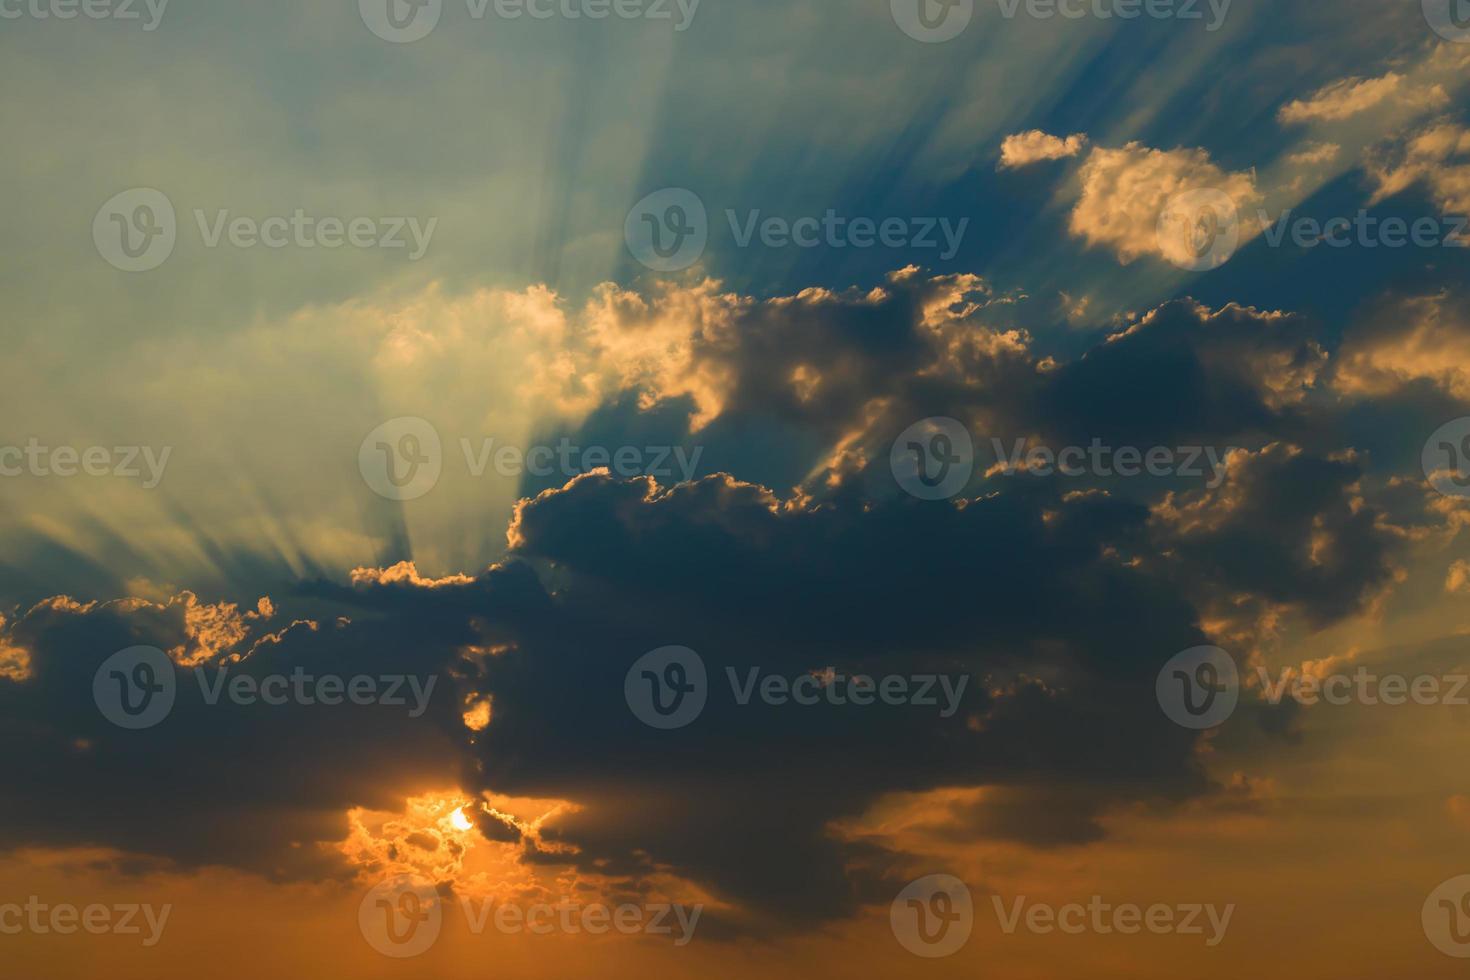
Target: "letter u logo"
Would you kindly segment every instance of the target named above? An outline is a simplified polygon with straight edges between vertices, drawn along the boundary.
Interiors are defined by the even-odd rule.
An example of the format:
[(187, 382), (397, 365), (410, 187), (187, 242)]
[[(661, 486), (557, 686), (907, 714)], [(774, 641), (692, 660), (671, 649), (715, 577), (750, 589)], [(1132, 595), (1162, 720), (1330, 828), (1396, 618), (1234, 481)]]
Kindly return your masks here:
[[(934, 435), (930, 440), (927, 453), (922, 443), (915, 441), (908, 442), (908, 449), (915, 454), (918, 472), (917, 476), (923, 486), (933, 489), (943, 484), (948, 479), (952, 466), (963, 461), (960, 456), (954, 452), (953, 442), (948, 434), (942, 432)], [(937, 473), (931, 476), (929, 472), (929, 462), (932, 458), (938, 465)]]
[[(109, 671), (109, 675), (118, 685), (120, 706), (127, 715), (137, 717), (147, 710), (155, 694), (160, 693), (165, 689), (158, 681), (152, 663), (140, 662), (133, 667), (131, 681), (123, 671), (116, 670)], [(132, 697), (134, 687), (139, 692), (139, 700), (135, 702)]]
[[(932, 945), (943, 941), (951, 926), (961, 918), (960, 913), (955, 910), (952, 896), (945, 892), (936, 892), (926, 903), (916, 898), (907, 900), (908, 907), (914, 911), (919, 935), (922, 941)], [(934, 926), (930, 928), (931, 916)]]
[[(411, 941), (414, 937), (420, 924), (428, 920), (428, 913), (422, 909), (422, 904), (417, 893), (409, 891), (398, 896), (396, 905), (389, 897), (380, 897), (376, 904), (383, 913), (387, 937), (391, 942), (401, 945)], [(402, 928), (399, 927), (400, 920), (406, 925)]]
[[(1202, 716), (1211, 710), (1221, 689), (1219, 671), (1214, 663), (1206, 661), (1196, 667), (1193, 677), (1185, 670), (1174, 670), (1173, 677), (1180, 682), (1186, 711), (1197, 717)], [(1196, 704), (1194, 693), (1196, 687), (1203, 691), (1203, 700)]]
[[(658, 257), (665, 259), (673, 258), (682, 249), (687, 239), (697, 231), (690, 220), (686, 209), (680, 205), (672, 205), (663, 213), (661, 225), (658, 216), (651, 214), (644, 214), (643, 219), (650, 229), (650, 243), (653, 250)], [(674, 240), (672, 246), (665, 246), (663, 233), (666, 228)]]
[[(954, 7), (958, 5), (959, 0), (917, 0), (917, 14), (920, 25), (929, 30), (937, 30), (943, 27), (948, 20)], [(937, 8), (938, 14), (933, 12)]]
[[(164, 233), (164, 229), (158, 221), (153, 209), (147, 205), (139, 205), (129, 217), (116, 212), (110, 217), (119, 230), (119, 246), (126, 257), (134, 259), (141, 258), (148, 250), (154, 239)], [(138, 232), (135, 244), (134, 231)]]
[(1462, 461), (1470, 460), (1470, 434), (1461, 440), (1458, 450), (1454, 443), (1446, 441), (1440, 443), (1439, 447), (1445, 454), (1451, 473), (1448, 478), (1455, 486), (1462, 488), (1470, 487), (1470, 476), (1462, 472)]
[(1197, 214), (1190, 230), (1189, 247), (1195, 258), (1203, 258), (1212, 251), (1221, 233), (1219, 216), (1212, 207), (1204, 206)]
[[(429, 456), (423, 452), (419, 438), (412, 434), (405, 434), (399, 440), (396, 449), (388, 443), (379, 441), (376, 445), (379, 451), (383, 453), (386, 477), (392, 486), (401, 489), (412, 483), (418, 474), (420, 466), (430, 462)], [(398, 461), (400, 457), (406, 463), (405, 475), (399, 476)]]
[(1446, 911), (1450, 935), (1456, 944), (1470, 944), (1470, 894), (1461, 897), (1457, 903), (1447, 899), (1442, 899), (1439, 904), (1442, 909)]
[[(669, 716), (678, 711), (686, 695), (695, 691), (695, 686), (688, 682), (684, 664), (677, 662), (671, 662), (665, 666), (662, 680), (655, 671), (647, 670), (641, 671), (641, 676), (650, 686), (652, 708), (660, 715)], [(672, 693), (672, 699), (666, 703), (663, 697), (663, 691), (666, 686)]]
[[(411, 26), (418, 15), (419, 9), (426, 5), (427, 0), (386, 0), (386, 14), (389, 25), (398, 30), (404, 30)], [(407, 8), (407, 14), (405, 17), (402, 12), (403, 8)]]

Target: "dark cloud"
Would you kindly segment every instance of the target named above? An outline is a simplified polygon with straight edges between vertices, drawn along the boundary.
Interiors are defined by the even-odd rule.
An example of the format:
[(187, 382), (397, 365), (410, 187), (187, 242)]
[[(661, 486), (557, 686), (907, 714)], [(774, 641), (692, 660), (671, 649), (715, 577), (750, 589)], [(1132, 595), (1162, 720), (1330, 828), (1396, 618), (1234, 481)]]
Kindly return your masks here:
[(1059, 438), (1082, 443), (1096, 437), (1113, 444), (1147, 447), (1191, 442), (1223, 446), (1244, 440), (1302, 434), (1305, 423), (1300, 405), (1328, 360), (1309, 323), (1299, 317), (1266, 313), (1233, 305), (1215, 312), (1183, 299), (1157, 308), (1134, 325), (1049, 375), (1044, 395), (1038, 398), (1040, 422)]
[[(640, 850), (655, 864), (669, 864), (742, 904), (792, 921), (841, 915), (852, 907), (850, 889), (842, 886), (845, 850), (826, 833), (831, 820), (858, 815), (884, 793), (1029, 780), (1090, 786), (1080, 822), (1119, 798), (1184, 797), (1205, 785), (1191, 754), (1193, 737), (1167, 723), (1154, 703), (1152, 679), (1161, 657), (1199, 641), (1191, 610), (1160, 583), (1103, 557), (1104, 545), (1137, 532), (1146, 515), (1137, 508), (1043, 493), (1004, 495), (958, 506), (842, 499), (818, 505), (797, 503), (725, 476), (667, 489), (591, 475), (523, 506), (513, 530), (517, 554), (548, 563), (560, 583), (556, 616), (516, 638), (515, 651), (485, 662), (484, 689), (495, 697), (496, 713), (479, 750), (486, 785), (517, 795), (571, 796), (588, 808), (562, 829), (590, 862), (623, 861)], [(842, 674), (941, 673), (969, 679), (961, 710), (950, 719), (918, 707), (737, 704), (726, 671), (745, 679), (752, 668), (790, 678), (832, 667)], [(698, 650), (711, 676), (711, 700), (695, 724), (675, 732), (655, 731), (635, 719), (623, 701), (623, 675), (643, 652), (671, 643)]]
[[(0, 740), (5, 744), (0, 779), (19, 790), (0, 798), (0, 825), (9, 846), (89, 844), (164, 857), (187, 866), (218, 864), (283, 876), (332, 873), (334, 863), (318, 851), (316, 842), (343, 838), (347, 806), (395, 804), (404, 787), (451, 784), (456, 776), (447, 733), (457, 716), (446, 694), (431, 699), (425, 716), (410, 720), (406, 707), (241, 704), (224, 697), (208, 705), (194, 670), (175, 669), (177, 700), (169, 716), (153, 728), (125, 732), (104, 718), (93, 699), (93, 677), (110, 654), (140, 644), (172, 650), (190, 639), (154, 605), (131, 602), (78, 607), (60, 602), (36, 607), (14, 624), (7, 637), (30, 652), (30, 677), (19, 683), (0, 683)], [(260, 642), (243, 662), (230, 666), (229, 677), (290, 674), (298, 667), (310, 675), (431, 674), (440, 668), (399, 621), (355, 626), (284, 629), (278, 641)], [(203, 668), (206, 681), (217, 682), (217, 659)]]
[(1360, 609), (1392, 576), (1390, 558), (1399, 542), (1394, 530), (1384, 526), (1385, 513), (1362, 497), (1363, 469), (1351, 454), (1327, 459), (1275, 443), (1256, 454), (1241, 452), (1232, 457), (1228, 479), (1216, 490), (1191, 491), (1171, 500), (1161, 512), (1166, 538), (1180, 560), (1181, 572), (1205, 579), (1211, 587), (1254, 596), (1301, 609), (1315, 625), (1324, 625)]
[[(30, 678), (0, 682), (0, 779), (17, 790), (0, 802), (0, 832), (11, 845), (95, 843), (187, 864), (223, 863), (281, 876), (340, 872), (314, 845), (343, 837), (348, 807), (393, 808), (406, 793), (449, 786), (580, 804), (531, 838), (489, 814), (477, 818), (488, 838), (521, 842), (527, 862), (565, 864), (635, 883), (655, 870), (684, 875), (739, 908), (724, 928), (760, 929), (849, 915), (901, 857), (833, 836), (831, 827), (893, 794), (985, 786), (986, 803), (947, 813), (944, 833), (1058, 847), (1098, 839), (1103, 814), (1120, 803), (1165, 806), (1213, 792), (1197, 759), (1197, 735), (1170, 724), (1153, 699), (1156, 670), (1177, 651), (1206, 642), (1200, 609), (1211, 594), (1246, 596), (1327, 624), (1355, 612), (1391, 579), (1400, 519), (1435, 519), (1403, 484), (1377, 485), (1315, 383), (1327, 357), (1309, 321), (1232, 306), (1214, 312), (1187, 301), (1168, 304), (1063, 364), (1036, 356), (1025, 333), (986, 325), (997, 299), (980, 279), (904, 273), (876, 289), (740, 305), (726, 328), (695, 343), (700, 376), (726, 379), (717, 410), (703, 430), (689, 432), (694, 399), (628, 391), (595, 412), (578, 435), (591, 445), (658, 440), (706, 447), (706, 477), (674, 486), (598, 473), (531, 491), (511, 522), (507, 560), (479, 573), (426, 581), (409, 565), (298, 584), (290, 601), (348, 612), (289, 627), (280, 614), (185, 616), (177, 603), (47, 604), (10, 617), (4, 637), (30, 654)], [(1221, 485), (1141, 477), (1123, 493), (1103, 478), (986, 477), (983, 457), (970, 487), (956, 502), (918, 502), (899, 491), (888, 468), (888, 447), (908, 424), (938, 414), (963, 420), (976, 433), (1149, 447), (1200, 441), (1244, 446)], [(206, 705), (181, 668), (180, 702), (164, 725), (138, 733), (111, 728), (91, 702), (91, 676), (111, 652), (141, 642), (234, 664), (237, 673), (413, 674), (440, 684), (423, 718), (394, 707)], [(736, 703), (729, 677), (940, 675), (966, 686), (951, 717), (937, 706)], [(689, 727), (665, 732), (641, 724), (624, 701), (624, 675), (643, 653), (672, 644), (697, 650), (710, 674), (710, 700)], [(494, 715), (482, 732), (465, 727), (461, 712), (488, 696)]]

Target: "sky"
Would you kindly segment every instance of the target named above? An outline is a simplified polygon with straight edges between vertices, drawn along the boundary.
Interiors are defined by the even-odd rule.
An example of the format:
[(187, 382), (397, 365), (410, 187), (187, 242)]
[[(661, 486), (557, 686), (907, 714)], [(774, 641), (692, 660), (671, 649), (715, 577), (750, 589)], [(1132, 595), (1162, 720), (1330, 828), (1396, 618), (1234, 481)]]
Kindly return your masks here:
[(1470, 4), (1462, 0), (858, 0), (341, 0), (232, 4), (161, 0), (0, 0), (0, 388), (0, 955), (23, 977), (487, 976), (874, 977), (1459, 976), (1470, 950), (1470, 546)]

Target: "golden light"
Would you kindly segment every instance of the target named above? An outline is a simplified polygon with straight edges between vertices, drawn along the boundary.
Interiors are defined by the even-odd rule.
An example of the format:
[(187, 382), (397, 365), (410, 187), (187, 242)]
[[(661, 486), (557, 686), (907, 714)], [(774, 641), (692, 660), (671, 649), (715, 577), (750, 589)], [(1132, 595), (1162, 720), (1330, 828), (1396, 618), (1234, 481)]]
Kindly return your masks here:
[(487, 697), (478, 701), (462, 714), (462, 718), (466, 727), (473, 731), (478, 732), (483, 730), (489, 725), (492, 715), (492, 704), (491, 699)]
[(474, 826), (473, 822), (467, 817), (463, 811), (463, 806), (451, 812), (450, 819), (451, 824), (456, 830), (463, 831), (468, 831)]

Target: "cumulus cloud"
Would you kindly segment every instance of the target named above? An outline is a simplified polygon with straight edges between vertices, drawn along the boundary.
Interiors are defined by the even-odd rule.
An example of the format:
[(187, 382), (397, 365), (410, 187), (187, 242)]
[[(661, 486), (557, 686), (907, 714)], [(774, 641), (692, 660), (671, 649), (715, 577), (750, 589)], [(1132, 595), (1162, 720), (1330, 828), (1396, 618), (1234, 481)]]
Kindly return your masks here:
[[(1211, 793), (1196, 734), (1170, 724), (1153, 701), (1157, 668), (1179, 650), (1215, 639), (1210, 595), (1323, 624), (1352, 614), (1389, 582), (1400, 537), (1385, 530), (1384, 508), (1361, 489), (1365, 469), (1311, 404), (1329, 360), (1318, 327), (1289, 313), (1172, 301), (1070, 357), (1001, 322), (1007, 299), (980, 277), (902, 269), (874, 287), (754, 299), (706, 282), (640, 292), (607, 286), (582, 313), (561, 320), (539, 296), (526, 295), (545, 328), (573, 335), (617, 375), (568, 435), (588, 442), (697, 433), (719, 473), (680, 483), (594, 472), (526, 492), (503, 531), (509, 554), (490, 568), (425, 575), (406, 540), (375, 564), (307, 580), (269, 601), (203, 600), (191, 593), (104, 603), (56, 598), (6, 620), (0, 631), (0, 714), (17, 749), (1, 759), (0, 835), (10, 846), (98, 844), (187, 865), (225, 863), (277, 878), (328, 877), (417, 854), (437, 873), (460, 874), (441, 789), (452, 786), (467, 800), (551, 800), (558, 815), (533, 829), (497, 803), (474, 819), (519, 864), (615, 878), (637, 891), (674, 876), (718, 900), (723, 927), (769, 932), (850, 915), (908, 855), (832, 832), (893, 795), (984, 791), (988, 806), (954, 809), (951, 832), (1056, 848), (1099, 839), (1112, 808), (1180, 804)], [(1240, 446), (1223, 482), (988, 476), (989, 434), (1075, 444)], [(394, 708), (206, 704), (188, 675), (191, 662), (257, 678), (276, 673), (411, 674), (440, 685), (423, 719)], [(967, 685), (955, 714), (737, 702), (727, 677), (944, 674)], [(175, 652), (181, 700), (163, 726), (125, 738), (91, 704), (91, 676), (111, 652), (141, 642)], [(675, 642), (700, 653), (713, 685), (704, 715), (674, 738), (639, 723), (623, 700), (625, 674), (640, 655)], [(954, 502), (920, 502), (897, 489), (888, 458), (899, 432), (933, 415), (960, 419), (977, 437), (975, 476)], [(1119, 151), (1126, 165), (1198, 174), (1209, 162), (1136, 148)], [(136, 792), (137, 771), (189, 772), (190, 780)]]
[(1364, 500), (1360, 482), (1365, 471), (1353, 453), (1319, 456), (1287, 444), (1273, 443), (1256, 452), (1241, 450), (1230, 455), (1226, 481), (1218, 488), (1171, 494), (1154, 509), (1159, 528), (1167, 530), (1171, 545), (1166, 553), (1178, 556), (1181, 577), (1199, 576), (1202, 591), (1257, 596), (1266, 603), (1287, 603), (1299, 606), (1316, 626), (1328, 623), (1360, 610), (1394, 578), (1390, 557), (1396, 546), (1396, 536), (1382, 525), (1382, 512)]
[[(486, 779), (504, 792), (567, 795), (585, 804), (584, 817), (566, 829), (586, 860), (635, 867), (634, 851), (682, 869), (726, 898), (804, 921), (849, 911), (850, 889), (836, 885), (850, 856), (822, 830), (838, 816), (861, 812), (886, 790), (1025, 779), (1002, 760), (1023, 743), (1031, 760), (1088, 754), (1089, 813), (1129, 796), (1130, 773), (1150, 768), (1158, 792), (1186, 795), (1204, 787), (1168, 727), (1155, 727), (1137, 700), (1149, 693), (1132, 685), (1153, 667), (1137, 647), (1172, 646), (1193, 631), (1185, 608), (1153, 603), (1161, 585), (1074, 545), (1126, 537), (1141, 526), (1143, 511), (1115, 501), (1058, 497), (1059, 489), (972, 501), (967, 507), (918, 507), (899, 499), (864, 503), (842, 492), (823, 501), (783, 496), (724, 475), (672, 488), (596, 474), (523, 504), (514, 529), (517, 554), (554, 564), (576, 587), (558, 596), (556, 623), (581, 624), (593, 596), (621, 610), (589, 650), (562, 629), (539, 628), (517, 635), (516, 652), (486, 664), (483, 684), (498, 706), (482, 741)], [(801, 713), (714, 696), (695, 727), (670, 744), (628, 717), (619, 700), (623, 671), (657, 636), (674, 637), (702, 654), (717, 690), (752, 669), (792, 676), (832, 667), (845, 674), (937, 670), (1000, 678), (1021, 671), (1067, 679), (1050, 692), (1022, 682), (1009, 694), (986, 692), (952, 720), (918, 713), (867, 718), (822, 706)], [(1112, 618), (1136, 602), (1155, 609), (1145, 636), (1114, 644), (1075, 632), (1072, 625), (1102, 614)], [(1141, 755), (1092, 754), (1079, 735), (1107, 716), (1109, 729)], [(1073, 589), (1050, 592), (1058, 576), (1098, 581), (1108, 611)], [(901, 559), (911, 534), (936, 544), (921, 564)], [(616, 794), (578, 792), (579, 774), (619, 786)], [(722, 773), (722, 784), (693, 794), (684, 789), (712, 767)], [(579, 726), (548, 723), (548, 699)], [(640, 761), (656, 750), (662, 764), (653, 768)], [(741, 800), (773, 800), (773, 807), (739, 805)], [(586, 729), (602, 733), (593, 746), (581, 736)], [(1091, 608), (1059, 612), (1079, 599)]]
[(999, 169), (1014, 169), (1043, 161), (1062, 159), (1078, 155), (1084, 148), (1088, 139), (1085, 134), (1074, 134), (1064, 138), (1051, 135), (1038, 129), (1006, 136), (1002, 144)]
[[(1253, 171), (1229, 173), (1215, 164), (1204, 149), (1158, 150), (1133, 142), (1119, 148), (1094, 148), (1080, 169), (1081, 194), (1070, 216), (1069, 231), (1090, 246), (1111, 249), (1122, 263), (1129, 264), (1146, 255), (1186, 264), (1193, 257), (1179, 253), (1184, 244), (1173, 235), (1160, 235), (1160, 219), (1172, 201), (1185, 192), (1207, 190), (1223, 194), (1239, 212), (1260, 200)], [(1250, 223), (1240, 222), (1242, 241), (1251, 231)]]
[[(229, 603), (201, 604), (186, 593), (165, 604), (136, 599), (82, 602), (60, 597), (36, 605), (5, 626), (4, 646), (22, 646), (29, 652), (30, 672), (20, 680), (0, 675), (0, 712), (17, 750), (0, 763), (0, 778), (25, 792), (8, 792), (0, 810), (5, 840), (10, 847), (97, 844), (190, 867), (217, 865), (247, 869), (269, 877), (330, 876), (337, 863), (317, 845), (340, 837), (348, 806), (391, 804), (397, 791), (425, 779), (451, 785), (456, 777), (442, 732), (459, 718), (449, 698), (430, 701), (429, 713), (417, 723), (401, 708), (349, 705), (241, 703), (225, 696), (210, 705), (200, 680), (293, 674), (350, 676), (434, 671), (435, 625), (424, 622), (411, 638), (381, 623), (362, 629), (340, 620), (334, 627), (303, 621), (267, 634), (262, 618), (219, 614), (203, 629), (184, 615), (188, 609), (234, 607)], [(175, 703), (167, 718), (153, 728), (126, 732), (105, 719), (93, 699), (93, 677), (113, 652), (141, 645), (174, 652)], [(189, 667), (205, 635), (219, 642), (214, 660)]]
[(693, 425), (697, 430), (721, 412), (733, 381), (730, 376), (717, 368), (711, 355), (730, 347), (735, 322), (750, 301), (721, 290), (718, 282), (708, 279), (689, 288), (663, 284), (651, 299), (608, 283), (600, 287), (583, 311), (592, 366), (585, 372), (604, 380), (606, 391), (640, 386), (650, 401), (688, 396), (695, 407)]
[(1261, 311), (1233, 304), (1215, 311), (1189, 300), (1179, 300), (1154, 309), (1077, 360), (1063, 364), (1048, 374), (1038, 405), (1047, 430), (1079, 442), (1097, 436), (1123, 444), (1141, 445), (1159, 439), (1226, 445), (1230, 439), (1265, 438), (1299, 430), (1304, 423), (1300, 411), (1328, 363), (1328, 356), (1305, 318), (1279, 312)]

